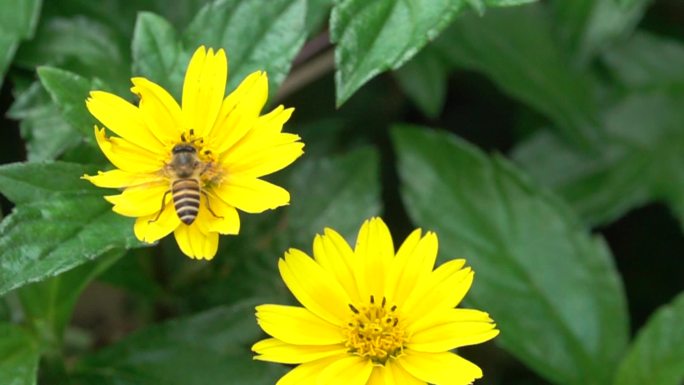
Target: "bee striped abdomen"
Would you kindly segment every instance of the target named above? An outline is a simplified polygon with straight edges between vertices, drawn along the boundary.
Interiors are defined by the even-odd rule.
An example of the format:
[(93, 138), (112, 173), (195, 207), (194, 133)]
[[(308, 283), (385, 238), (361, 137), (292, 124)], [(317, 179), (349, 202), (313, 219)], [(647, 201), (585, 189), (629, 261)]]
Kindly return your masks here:
[(189, 178), (185, 179), (179, 179), (174, 181), (171, 188), (173, 201), (176, 212), (181, 221), (187, 225), (192, 224), (198, 215), (200, 203), (200, 188), (199, 181), (193, 178)]

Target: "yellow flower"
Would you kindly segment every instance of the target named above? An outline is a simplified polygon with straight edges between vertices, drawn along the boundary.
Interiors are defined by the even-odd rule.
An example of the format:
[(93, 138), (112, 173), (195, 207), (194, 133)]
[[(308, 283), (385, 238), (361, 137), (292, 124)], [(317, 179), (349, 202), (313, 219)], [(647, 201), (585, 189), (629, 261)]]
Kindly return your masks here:
[(262, 305), (257, 307), (257, 320), (262, 329), (272, 337), (256, 343), (252, 348), (258, 355), (254, 359), (289, 364), (300, 364), (279, 380), (278, 385), (320, 384), (369, 385), (419, 385), (427, 383), (438, 385), (463, 385), (483, 376), (480, 367), (449, 351), (455, 348), (481, 343), (495, 337), (499, 332), (487, 313), (476, 310), (455, 308), (472, 285), (473, 274), (462, 259), (446, 262), (433, 271), (438, 247), (436, 234), (428, 232), (422, 237), (420, 228), (410, 234), (395, 254), (391, 236), (384, 222), (377, 217), (365, 222), (360, 230), (354, 251), (334, 230), (325, 229), (324, 235), (317, 235), (313, 243), (314, 260), (297, 249), (290, 249), (279, 262), (280, 273), (286, 285), (304, 307), (277, 305)]
[(104, 129), (94, 128), (99, 148), (117, 169), (83, 177), (99, 187), (122, 188), (123, 193), (104, 197), (113, 205), (113, 212), (136, 219), (133, 233), (143, 242), (152, 243), (173, 232), (180, 249), (191, 258), (210, 259), (216, 254), (219, 234), (237, 234), (241, 225), (236, 208), (251, 214), (289, 204), (290, 197), (287, 190), (258, 178), (286, 167), (303, 153), (299, 136), (281, 132), (283, 126), (294, 110), (279, 106), (267, 114), (259, 115), (268, 97), (268, 85), (266, 73), (259, 71), (252, 73), (230, 94), (224, 98), (228, 71), (226, 56), (222, 48), (215, 52), (202, 46), (192, 56), (184, 80), (181, 107), (163, 88), (147, 79), (138, 77), (132, 79), (132, 92), (141, 98), (137, 107), (122, 98), (104, 91), (92, 91), (86, 102), (88, 110), (107, 128), (117, 136), (107, 137)]

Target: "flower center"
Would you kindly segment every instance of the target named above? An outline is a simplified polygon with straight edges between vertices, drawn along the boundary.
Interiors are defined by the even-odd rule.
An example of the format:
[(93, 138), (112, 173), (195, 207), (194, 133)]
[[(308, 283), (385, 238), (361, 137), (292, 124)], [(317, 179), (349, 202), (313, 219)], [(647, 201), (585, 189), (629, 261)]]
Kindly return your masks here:
[(358, 308), (351, 304), (348, 305), (352, 313), (350, 320), (345, 328), (347, 339), (346, 345), (349, 353), (370, 359), (375, 365), (383, 365), (391, 358), (398, 358), (403, 352), (406, 334), (398, 318), (396, 305), (386, 307), (386, 298), (383, 298), (380, 304), (376, 303), (374, 298), (371, 294), (369, 305)]

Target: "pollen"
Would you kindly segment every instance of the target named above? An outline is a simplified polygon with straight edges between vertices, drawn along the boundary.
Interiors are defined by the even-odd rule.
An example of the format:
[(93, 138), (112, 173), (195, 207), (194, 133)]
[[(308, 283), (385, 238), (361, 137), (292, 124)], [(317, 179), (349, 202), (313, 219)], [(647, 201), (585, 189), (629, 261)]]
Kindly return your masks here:
[(377, 366), (383, 366), (389, 359), (401, 356), (405, 347), (406, 333), (399, 319), (396, 305), (388, 306), (384, 296), (379, 304), (371, 294), (369, 303), (363, 306), (357, 307), (352, 304), (348, 304), (351, 313), (350, 319), (345, 328), (345, 333), (347, 340), (345, 345), (348, 349), (348, 353), (370, 359)]

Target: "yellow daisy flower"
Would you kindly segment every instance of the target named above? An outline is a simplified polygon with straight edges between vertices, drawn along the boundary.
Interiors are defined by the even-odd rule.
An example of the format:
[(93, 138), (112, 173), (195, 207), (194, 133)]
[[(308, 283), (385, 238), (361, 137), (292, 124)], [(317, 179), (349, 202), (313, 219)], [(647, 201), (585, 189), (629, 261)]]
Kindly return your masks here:
[(86, 102), (87, 108), (105, 127), (118, 136), (107, 137), (104, 129), (94, 128), (99, 148), (117, 169), (83, 177), (98, 186), (123, 189), (122, 194), (106, 196), (116, 213), (135, 218), (134, 233), (143, 242), (152, 243), (173, 232), (180, 249), (191, 258), (210, 259), (216, 254), (219, 234), (237, 234), (241, 226), (236, 208), (251, 214), (289, 204), (289, 191), (258, 178), (287, 167), (304, 152), (299, 136), (281, 132), (283, 125), (290, 117), (294, 109), (279, 106), (267, 114), (260, 115), (268, 96), (268, 83), (266, 73), (259, 71), (250, 74), (234, 91), (224, 98), (228, 71), (226, 53), (221, 49), (215, 52), (202, 46), (196, 50), (189, 63), (183, 86), (182, 102), (180, 106), (166, 90), (149, 80), (141, 77), (132, 78), (132, 92), (141, 98), (137, 107), (120, 97), (103, 91), (92, 91)]
[(278, 381), (277, 385), (300, 385), (305, 384), (382, 385), (386, 384), (419, 385), (428, 383), (438, 385), (466, 385), (483, 376), (481, 368), (449, 351), (462, 346), (477, 344), (494, 338), (499, 332), (487, 313), (478, 310), (455, 308), (472, 285), (473, 273), (461, 259), (446, 262), (433, 271), (438, 247), (436, 234), (428, 232), (423, 236), (419, 228), (410, 234), (395, 254), (390, 231), (379, 217), (365, 221), (360, 230), (354, 251), (336, 231), (325, 229), (324, 235), (317, 235), (313, 245), (314, 259), (295, 249), (290, 249), (279, 262), (280, 273), (286, 285), (304, 307), (268, 304), (256, 307), (257, 320), (262, 329), (272, 337), (256, 343), (252, 348), (258, 355), (254, 359), (289, 364), (300, 364)]

